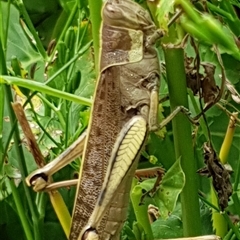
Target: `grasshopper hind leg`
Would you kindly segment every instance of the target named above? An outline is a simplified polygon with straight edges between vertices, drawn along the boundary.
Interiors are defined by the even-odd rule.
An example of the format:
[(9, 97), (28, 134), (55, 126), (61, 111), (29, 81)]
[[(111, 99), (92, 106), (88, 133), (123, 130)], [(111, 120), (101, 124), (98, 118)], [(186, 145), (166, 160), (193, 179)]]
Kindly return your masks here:
[[(135, 116), (129, 120), (123, 127), (117, 138), (109, 160), (109, 163), (100, 194), (96, 205), (91, 215), (87, 224), (84, 228), (80, 234), (79, 239), (83, 240), (84, 239), (88, 240), (97, 239), (102, 239), (101, 232), (100, 232), (98, 237), (98, 227), (114, 199), (118, 195), (120, 190), (125, 183), (125, 180), (128, 178), (129, 174), (133, 174), (137, 165), (138, 158), (147, 136), (147, 121), (141, 116)], [(110, 235), (114, 236), (114, 233), (110, 234)], [(92, 235), (92, 238), (88, 237)]]

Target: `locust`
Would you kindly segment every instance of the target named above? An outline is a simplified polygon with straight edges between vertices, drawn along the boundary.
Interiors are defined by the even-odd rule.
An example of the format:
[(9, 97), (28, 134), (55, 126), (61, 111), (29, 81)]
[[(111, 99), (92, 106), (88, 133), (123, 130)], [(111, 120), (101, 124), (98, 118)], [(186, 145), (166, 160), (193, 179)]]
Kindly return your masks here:
[(73, 240), (98, 239), (119, 239), (122, 226), (126, 218), (130, 188), (132, 179), (137, 166), (139, 157), (144, 146), (149, 132), (158, 128), (157, 121), (159, 99), (160, 69), (157, 51), (154, 46), (156, 42), (162, 35), (162, 31), (157, 29), (147, 10), (131, 0), (108, 0), (104, 5), (102, 11), (101, 42), (100, 73), (95, 92), (88, 129), (86, 134), (81, 137), (55, 160), (44, 167), (35, 171), (27, 177), (26, 182), (38, 191), (48, 189), (48, 178), (61, 167), (65, 166), (69, 160), (77, 157), (82, 151), (82, 141), (85, 140), (83, 155), (77, 188), (69, 239)]

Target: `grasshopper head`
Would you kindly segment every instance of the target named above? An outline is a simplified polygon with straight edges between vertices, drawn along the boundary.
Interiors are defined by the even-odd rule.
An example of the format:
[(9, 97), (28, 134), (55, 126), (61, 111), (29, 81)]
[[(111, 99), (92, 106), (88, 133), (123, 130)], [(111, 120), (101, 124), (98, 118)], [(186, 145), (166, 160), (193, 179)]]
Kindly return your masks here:
[(110, 0), (108, 1), (107, 1), (103, 8), (102, 15), (103, 21), (108, 25), (123, 28), (127, 28), (144, 31), (153, 28), (153, 30), (155, 30), (155, 26), (149, 14), (146, 10), (136, 3), (131, 0)]

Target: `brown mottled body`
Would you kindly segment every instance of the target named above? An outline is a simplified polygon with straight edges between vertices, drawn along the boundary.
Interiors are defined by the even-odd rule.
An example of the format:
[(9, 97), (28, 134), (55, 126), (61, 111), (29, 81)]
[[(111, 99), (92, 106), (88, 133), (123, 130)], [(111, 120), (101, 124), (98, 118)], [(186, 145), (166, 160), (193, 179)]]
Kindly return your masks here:
[(74, 214), (72, 221), (72, 234), (70, 239), (77, 239), (80, 232), (87, 222), (90, 215), (93, 210), (101, 189), (109, 159), (117, 136), (123, 123), (124, 114), (121, 110), (120, 100), (119, 81), (112, 81), (113, 78), (118, 79), (119, 70), (111, 71), (111, 68), (105, 71), (101, 76), (99, 83), (100, 87), (97, 88), (95, 99), (99, 99), (94, 103), (91, 120), (91, 126), (87, 142), (82, 169), (85, 169), (81, 173), (81, 180), (78, 189)]
[[(151, 112), (151, 96), (153, 92), (158, 92), (159, 78), (159, 65), (156, 51), (153, 47), (148, 45), (148, 41), (156, 30), (154, 25), (147, 11), (142, 8), (137, 4), (129, 0), (109, 0), (105, 5), (102, 12), (103, 19), (102, 32), (102, 49), (100, 65), (101, 73), (96, 89), (89, 127), (89, 131), (84, 152), (76, 198), (71, 228), (70, 239), (80, 239), (79, 234), (88, 222), (90, 216), (94, 209), (102, 187), (111, 154), (115, 143), (119, 133), (128, 120), (137, 115), (142, 115), (148, 123), (150, 117), (156, 118), (156, 114), (149, 117), (149, 112)], [(118, 239), (121, 228), (126, 216), (130, 187), (131, 180), (137, 165), (137, 160), (135, 160), (131, 167), (128, 175), (124, 180), (101, 221), (96, 228), (100, 239)], [(157, 103), (159, 99), (154, 99), (154, 107)], [(127, 187), (123, 184), (128, 181)]]

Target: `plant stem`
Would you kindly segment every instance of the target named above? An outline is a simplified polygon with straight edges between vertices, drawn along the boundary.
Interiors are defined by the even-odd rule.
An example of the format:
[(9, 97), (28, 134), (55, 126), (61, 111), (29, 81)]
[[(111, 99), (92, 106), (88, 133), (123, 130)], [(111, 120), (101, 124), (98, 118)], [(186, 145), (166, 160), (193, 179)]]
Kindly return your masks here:
[[(2, 174), (3, 165), (4, 159), (4, 153), (3, 140), (3, 136), (2, 132), (3, 128), (4, 115), (5, 91), (4, 86), (2, 85), (0, 85), (0, 174)], [(4, 41), (4, 36), (3, 31), (1, 30), (0, 34), (0, 57), (1, 61), (0, 62), (0, 74), (7, 74), (7, 70), (5, 58), (4, 48), (4, 44), (3, 39)], [(3, 23), (1, 20), (1, 29), (2, 29), (3, 29)], [(3, 3), (0, 3), (0, 12), (2, 12), (1, 4)], [(0, 15), (0, 21), (1, 19), (2, 15), (1, 17)]]
[[(30, 240), (35, 239), (39, 239), (39, 237), (33, 238), (30, 224), (27, 220), (25, 211), (23, 210), (23, 206), (21, 202), (21, 198), (17, 192), (16, 187), (12, 181), (10, 181), (14, 201), (16, 205), (26, 237)], [(1, 85), (0, 89), (3, 94), (1, 97), (1, 115), (3, 115), (4, 107), (4, 103), (6, 100), (6, 105), (10, 119), (11, 126), (13, 127), (16, 120), (15, 116), (11, 107), (11, 102), (13, 102), (12, 95), (10, 87), (5, 85)], [(26, 165), (20, 160), (24, 160), (24, 155), (21, 147), (16, 147), (16, 151), (18, 158), (18, 162), (22, 177), (24, 178), (26, 171)], [(24, 181), (24, 184), (23, 182), (25, 194), (27, 197), (27, 202), (31, 213), (34, 219), (38, 218), (37, 217), (36, 210), (33, 205), (29, 190)], [(7, 74), (7, 71), (5, 57), (2, 45), (2, 41), (0, 39), (0, 53), (1, 59), (0, 70), (0, 74)], [(2, 136), (2, 129), (0, 134), (1, 134), (0, 142), (1, 146), (0, 163), (3, 163), (5, 156), (1, 154), (7, 149), (3, 149)], [(17, 127), (15, 132), (14, 137), (15, 146), (20, 146), (19, 133)], [(38, 227), (35, 224), (34, 228), (36, 235), (40, 236)], [(0, 127), (2, 128), (2, 122)]]
[[(0, 35), (2, 39), (1, 42), (2, 40), (2, 47), (4, 54), (5, 55), (6, 55), (7, 43), (8, 33), (10, 17), (10, 13), (11, 1), (8, 1), (7, 14), (7, 22), (3, 21), (3, 18), (2, 14), (0, 14), (0, 16), (1, 30)], [(3, 12), (2, 3), (0, 3), (0, 11), (1, 13)], [(4, 61), (1, 62), (5, 63)]]
[(65, 25), (64, 26), (63, 30), (61, 31), (61, 35), (59, 37), (56, 45), (53, 50), (51, 55), (50, 58), (49, 62), (51, 62), (53, 59), (55, 55), (55, 52), (59, 44), (65, 35), (68, 28), (72, 22), (74, 18), (77, 11), (78, 3), (78, 2), (77, 0), (73, 8), (72, 9), (70, 14)]
[(24, 210), (23, 205), (21, 201), (21, 197), (19, 195), (18, 190), (17, 190), (13, 179), (11, 180), (9, 180), (13, 196), (16, 207), (18, 214), (19, 217), (25, 233), (28, 240), (32, 240), (34, 239), (32, 235), (31, 228), (28, 221), (27, 217), (25, 213), (25, 208)]
[(72, 64), (82, 55), (88, 50), (91, 45), (91, 42), (89, 42), (80, 49), (79, 52), (76, 53), (74, 57), (65, 64), (51, 76), (48, 79), (44, 84), (47, 85), (51, 82), (63, 72)]
[[(17, 127), (15, 127), (13, 138), (14, 140), (16, 153), (20, 172), (23, 179), (25, 179), (27, 171), (27, 169), (24, 155), (23, 150), (21, 146), (20, 136), (19, 131)], [(30, 191), (25, 182), (24, 180), (23, 182), (23, 186), (27, 201), (30, 211), (32, 217), (34, 230), (33, 229), (34, 235), (34, 239), (36, 240), (41, 239), (41, 235), (38, 224), (38, 217), (37, 210), (33, 203), (30, 193)], [(6, 101), (7, 108), (10, 119), (11, 126), (13, 127), (16, 120), (16, 118), (13, 112), (13, 110), (11, 106), (11, 102), (13, 102), (12, 93), (11, 94), (11, 89), (10, 87), (5, 85)], [(15, 202), (19, 201), (19, 199), (14, 199)], [(21, 198), (19, 197), (21, 196), (17, 195), (15, 196)]]
[(52, 111), (53, 110), (58, 117), (60, 123), (63, 129), (64, 129), (66, 124), (65, 125), (65, 120), (59, 108), (55, 107), (56, 106), (49, 101), (42, 95), (41, 94), (37, 94), (37, 95), (45, 104), (49, 106), (49, 109), (50, 107)]
[(99, 34), (101, 23), (101, 13), (100, 9), (102, 8), (102, 1), (100, 0), (89, 0), (89, 5), (91, 16), (92, 29), (93, 43), (94, 48), (95, 64), (95, 69), (97, 74), (99, 71), (99, 58), (100, 40), (100, 34)]
[[(181, 194), (183, 228), (184, 236), (188, 237), (193, 236), (197, 236), (201, 234), (201, 227), (199, 206), (198, 191), (198, 183), (196, 173), (197, 169), (192, 145), (191, 126), (186, 116), (179, 114), (172, 120), (176, 157), (176, 159), (181, 158), (181, 165), (184, 172), (185, 173), (186, 183)], [(181, 106), (188, 108), (187, 92), (185, 71), (184, 64), (184, 54), (183, 49), (170, 47), (171, 48), (165, 48), (165, 52), (166, 68), (168, 83), (170, 100), (171, 110), (173, 111), (176, 107)]]
[(50, 136), (52, 135), (47, 132), (45, 127), (41, 124), (35, 111), (34, 112), (34, 107), (31, 101), (30, 103), (34, 117), (35, 117), (35, 120), (38, 125), (43, 132), (58, 148), (63, 150), (61, 145), (56, 141), (55, 140), (52, 136)]
[[(224, 217), (221, 212), (220, 212), (213, 210), (212, 213), (212, 222), (213, 228), (216, 233), (216, 235), (221, 236), (219, 237), (224, 237), (227, 233), (228, 227), (227, 223)], [(211, 186), (211, 202), (213, 205), (218, 207), (218, 196), (217, 198), (216, 193), (212, 185)]]
[(21, 78), (8, 76), (4, 75), (5, 76), (0, 76), (0, 84), (2, 83), (11, 84), (15, 84), (18, 86), (20, 86), (34, 91), (38, 91), (42, 93), (48, 94), (48, 95), (57, 97), (61, 99), (65, 99), (71, 101), (88, 106), (91, 106), (91, 100), (83, 97), (76, 96), (76, 95), (61, 91), (50, 87), (43, 84), (42, 83), (29, 80), (27, 82), (26, 80)]
[[(233, 113), (231, 117), (230, 118), (229, 123), (225, 137), (220, 150), (219, 157), (222, 164), (226, 164), (229, 152), (232, 145), (232, 141), (234, 136), (234, 134), (236, 127), (236, 120), (238, 113)], [(227, 233), (228, 229), (228, 224), (226, 220), (222, 214), (218, 212), (214, 211), (213, 212), (212, 217), (213, 223), (213, 227), (216, 231), (217, 235), (223, 238)], [(216, 195), (216, 193), (212, 185), (211, 188), (211, 199), (212, 203), (216, 206), (218, 206), (218, 199)], [(235, 204), (239, 203), (235, 201)]]
[(31, 32), (33, 36), (35, 41), (36, 41), (36, 46), (43, 58), (46, 59), (47, 55), (45, 50), (39, 37), (36, 31), (28, 14), (24, 5), (23, 1), (21, 0), (17, 0), (16, 2), (19, 8), (19, 10), (23, 16), (25, 21), (26, 21), (27, 25)]
[[(235, 212), (240, 216), (240, 202), (237, 191), (238, 191), (238, 189), (240, 178), (240, 161), (238, 161), (238, 162), (235, 175), (235, 181), (233, 187), (233, 191), (232, 200), (233, 198)], [(240, 158), (240, 157), (238, 158), (239, 160)], [(238, 144), (239, 146), (239, 141)]]

